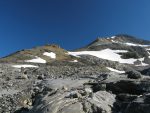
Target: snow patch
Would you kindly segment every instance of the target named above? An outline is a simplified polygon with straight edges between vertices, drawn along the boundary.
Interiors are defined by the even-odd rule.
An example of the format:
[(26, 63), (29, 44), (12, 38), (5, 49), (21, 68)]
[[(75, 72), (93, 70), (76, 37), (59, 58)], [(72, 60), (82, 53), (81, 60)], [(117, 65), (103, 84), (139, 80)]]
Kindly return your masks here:
[(69, 62), (74, 62), (74, 63), (78, 62), (78, 60), (74, 60)]
[(150, 49), (150, 48), (147, 48), (145, 49), (149, 51)]
[(142, 63), (138, 65), (134, 65), (137, 66), (146, 66), (150, 65), (142, 62)]
[(121, 71), (114, 69), (110, 67), (105, 67), (111, 71), (118, 73), (125, 73), (125, 71)]
[(26, 62), (39, 63), (46, 63), (46, 60), (45, 60), (41, 58), (36, 56), (36, 58), (34, 59), (24, 61)]
[(148, 58), (150, 58), (150, 51), (149, 53), (150, 49), (150, 48), (145, 48), (148, 54), (149, 54)]
[(57, 58), (56, 57), (56, 54), (52, 52), (44, 52), (43, 55), (47, 56), (53, 59)]
[(125, 53), (129, 51), (123, 50), (118, 50), (104, 49), (105, 50), (97, 51), (87, 51), (73, 52), (68, 52), (69, 54), (73, 56), (77, 56), (77, 57), (81, 55), (89, 55), (96, 56), (96, 57), (104, 59), (113, 61), (117, 61), (121, 63), (131, 64), (135, 64), (133, 63), (138, 59), (129, 58), (131, 59), (123, 59), (120, 57), (122, 56), (116, 53)]
[(117, 36), (112, 36), (111, 39), (113, 39)]
[(150, 45), (144, 45), (132, 43), (123, 43), (130, 46), (136, 46), (145, 47), (149, 47)]
[(21, 67), (26, 68), (38, 68), (38, 66), (32, 65), (22, 64), (24, 65), (12, 65), (12, 67), (17, 68), (23, 68)]
[[(150, 47), (150, 45), (146, 45), (138, 44), (127, 42), (126, 43), (120, 42), (113, 40), (115, 37), (111, 37), (112, 40), (110, 40), (114, 43), (124, 44), (128, 46), (135, 46), (146, 47)], [(146, 50), (150, 50), (150, 48), (148, 49)]]
[(116, 36), (112, 36), (112, 37), (105, 38), (109, 40), (110, 39), (115, 39)]
[(137, 59), (142, 62), (140, 63), (142, 64), (136, 65), (134, 66), (145, 66), (150, 65), (145, 63), (144, 62), (144, 57), (142, 58)]

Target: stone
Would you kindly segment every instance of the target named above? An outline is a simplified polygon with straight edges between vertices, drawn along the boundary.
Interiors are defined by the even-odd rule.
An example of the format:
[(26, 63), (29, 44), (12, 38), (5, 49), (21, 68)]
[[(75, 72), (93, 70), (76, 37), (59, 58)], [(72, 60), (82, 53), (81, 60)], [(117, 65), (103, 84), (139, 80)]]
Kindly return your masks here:
[(94, 109), (94, 113), (111, 113), (114, 102), (115, 104), (116, 99), (114, 98), (117, 97), (113, 94), (108, 93), (110, 92), (103, 91), (99, 91), (93, 94), (93, 98), (89, 99), (89, 103), (90, 102), (94, 105), (92, 106), (96, 109)]
[(63, 86), (62, 90), (63, 89), (65, 91), (69, 90), (68, 89), (68, 87), (67, 86)]
[(132, 71), (134, 70), (126, 72), (128, 78), (133, 79), (138, 79), (142, 78), (142, 76), (140, 72), (136, 71)]
[(38, 75), (38, 78), (36, 79), (43, 80), (45, 78), (43, 74), (42, 75)]

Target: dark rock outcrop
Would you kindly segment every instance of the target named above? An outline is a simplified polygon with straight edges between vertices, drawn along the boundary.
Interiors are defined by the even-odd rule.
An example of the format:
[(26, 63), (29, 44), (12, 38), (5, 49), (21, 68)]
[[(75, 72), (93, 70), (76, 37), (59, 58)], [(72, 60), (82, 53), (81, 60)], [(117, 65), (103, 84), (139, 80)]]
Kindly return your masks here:
[(140, 72), (134, 70), (126, 72), (128, 78), (133, 79), (138, 79), (142, 78), (142, 76)]

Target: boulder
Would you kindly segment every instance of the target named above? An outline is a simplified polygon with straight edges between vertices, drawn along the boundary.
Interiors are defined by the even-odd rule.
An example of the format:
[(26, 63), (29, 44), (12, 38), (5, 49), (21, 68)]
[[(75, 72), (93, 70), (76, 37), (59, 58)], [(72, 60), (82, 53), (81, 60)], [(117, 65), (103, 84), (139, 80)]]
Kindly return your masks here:
[(126, 72), (128, 78), (133, 79), (138, 79), (142, 78), (142, 76), (140, 72), (134, 70)]
[(107, 90), (111, 91), (115, 94), (124, 93), (131, 94), (140, 95), (147, 92), (150, 92), (150, 81), (148, 80), (144, 80), (140, 81), (132, 79), (133, 80), (122, 80), (114, 82), (108, 83), (106, 84), (107, 88)]

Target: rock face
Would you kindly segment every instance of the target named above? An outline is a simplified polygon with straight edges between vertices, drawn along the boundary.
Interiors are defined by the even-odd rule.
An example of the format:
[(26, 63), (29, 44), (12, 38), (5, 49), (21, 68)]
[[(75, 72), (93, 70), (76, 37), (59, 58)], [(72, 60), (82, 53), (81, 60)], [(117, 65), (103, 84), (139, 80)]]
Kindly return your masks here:
[(141, 40), (127, 35), (118, 35), (108, 38), (99, 38), (87, 46), (84, 47), (72, 52), (65, 50), (56, 45), (47, 45), (27, 50), (19, 51), (4, 58), (0, 58), (0, 113), (150, 113), (150, 78), (149, 73), (150, 68), (149, 64), (150, 58), (149, 56), (150, 52), (150, 41)]
[(149, 95), (150, 96), (149, 92), (148, 94), (146, 94), (142, 96), (137, 98), (129, 104), (126, 110), (125, 109), (125, 113), (135, 113), (133, 112), (138, 113), (149, 113), (150, 109), (150, 104), (149, 97), (150, 99)]

